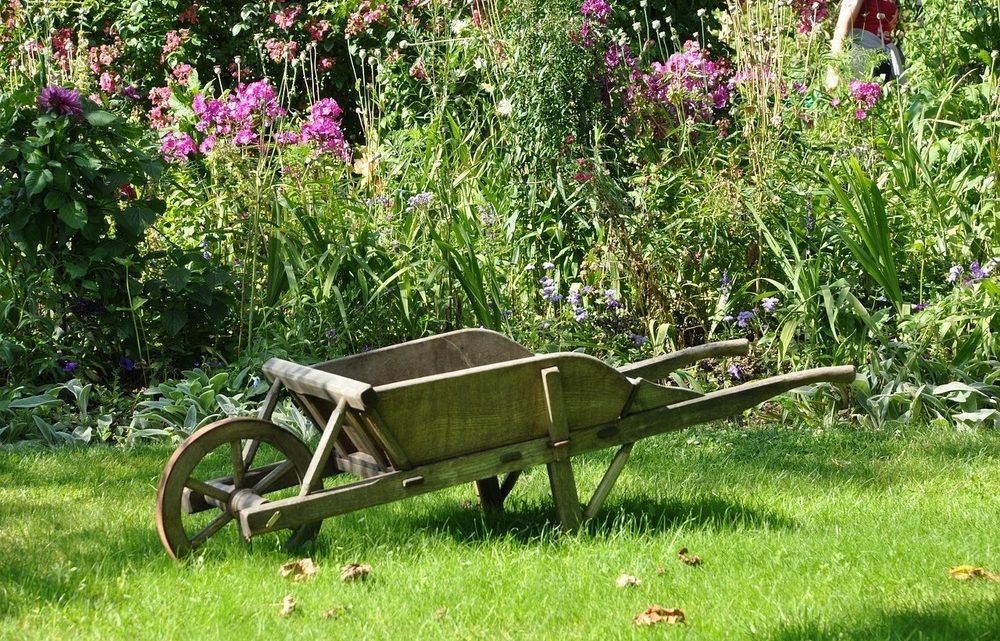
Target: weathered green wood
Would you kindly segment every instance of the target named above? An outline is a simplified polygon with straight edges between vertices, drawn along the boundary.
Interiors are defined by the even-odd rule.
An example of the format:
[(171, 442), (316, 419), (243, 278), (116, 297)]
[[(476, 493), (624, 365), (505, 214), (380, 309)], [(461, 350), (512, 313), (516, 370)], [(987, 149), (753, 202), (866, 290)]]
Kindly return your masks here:
[(576, 531), (582, 522), (582, 513), (571, 462), (569, 458), (570, 432), (565, 411), (564, 387), (559, 367), (550, 367), (541, 371), (549, 423), (550, 446), (553, 450), (553, 460), (546, 465), (557, 516), (562, 528), (567, 531)]
[(566, 419), (570, 430), (615, 420), (619, 417), (633, 389), (632, 383), (613, 368), (595, 358), (582, 354), (565, 353), (536, 356), (376, 387), (379, 400), (378, 409), (384, 431), (405, 447), (410, 463), (417, 466), (503, 445), (529, 440), (547, 434), (549, 430), (549, 419), (540, 372), (548, 367), (558, 367), (566, 384), (563, 391)]
[(738, 339), (712, 343), (684, 349), (619, 367), (617, 371), (634, 378), (644, 378), (650, 380), (658, 380), (666, 378), (670, 373), (688, 366), (702, 359), (746, 355), (749, 351), (749, 342), (744, 339)]
[(344, 422), (347, 409), (347, 399), (341, 399), (330, 416), (311, 459), (300, 488), (300, 495), (305, 495), (317, 488), (327, 467), (328, 462)]
[(337, 401), (343, 399), (353, 408), (361, 410), (376, 403), (376, 395), (372, 386), (367, 383), (273, 357), (264, 364), (263, 370), (269, 380), (279, 381), (287, 388), (298, 393)]
[[(241, 528), (245, 536), (294, 526), (504, 473), (512, 473), (528, 467), (554, 461), (555, 455), (547, 434), (542, 437), (455, 457), (445, 461), (417, 466), (408, 471), (392, 472), (339, 487), (319, 491), (304, 497), (294, 497), (271, 502), (247, 509), (240, 514)], [(569, 456), (633, 442), (643, 438), (722, 418), (748, 409), (773, 396), (801, 386), (821, 382), (848, 383), (854, 380), (854, 367), (846, 366), (815, 369), (780, 376), (716, 392), (670, 406), (633, 414), (622, 419), (572, 431), (568, 449)], [(403, 479), (422, 476), (425, 481), (415, 486), (403, 487)]]
[(369, 432), (385, 452), (393, 468), (401, 470), (411, 469), (412, 465), (405, 450), (394, 436), (392, 431), (386, 428), (377, 408), (369, 408), (361, 418)]
[(634, 443), (625, 443), (617, 452), (594, 492), (584, 512), (584, 520), (591, 520), (601, 508), (611, 491), (625, 465), (634, 446)]
[(532, 356), (531, 352), (509, 338), (494, 331), (482, 329), (463, 329), (317, 364), (314, 368), (367, 383), (375, 387), (395, 382), (424, 377), (528, 357)]
[(694, 399), (703, 396), (698, 392), (680, 387), (659, 385), (644, 379), (634, 379), (635, 390), (630, 402), (623, 414), (632, 414), (655, 408), (662, 407), (686, 400)]

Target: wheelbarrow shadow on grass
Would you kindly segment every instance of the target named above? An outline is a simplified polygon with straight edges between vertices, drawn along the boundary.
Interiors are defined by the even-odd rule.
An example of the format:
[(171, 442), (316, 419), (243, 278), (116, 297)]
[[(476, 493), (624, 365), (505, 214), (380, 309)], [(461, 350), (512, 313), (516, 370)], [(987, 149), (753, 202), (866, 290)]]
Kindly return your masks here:
[[(602, 510), (584, 526), (583, 531), (589, 536), (602, 537), (624, 532), (639, 534), (663, 534), (675, 531), (679, 528), (717, 530), (755, 529), (759, 528), (778, 529), (795, 528), (795, 522), (784, 515), (715, 496), (662, 500), (648, 496), (627, 496), (609, 500)], [(461, 543), (475, 543), (498, 539), (508, 539), (527, 545), (559, 539), (558, 523), (555, 518), (553, 505), (541, 496), (518, 500), (512, 498), (503, 511), (483, 511), (476, 505), (465, 502), (440, 502), (396, 519), (400, 532), (420, 531), (433, 536), (444, 536)]]

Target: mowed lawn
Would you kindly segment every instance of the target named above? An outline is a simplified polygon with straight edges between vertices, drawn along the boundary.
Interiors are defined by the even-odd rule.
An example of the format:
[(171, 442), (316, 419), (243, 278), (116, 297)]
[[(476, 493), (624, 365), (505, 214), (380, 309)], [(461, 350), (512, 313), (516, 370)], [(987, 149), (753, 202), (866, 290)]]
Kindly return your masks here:
[[(862, 432), (846, 426), (824, 432), (776, 427), (744, 430), (730, 426), (686, 431), (640, 442), (601, 516), (582, 533), (571, 536), (556, 533), (544, 467), (528, 470), (509, 500), (507, 514), (485, 516), (476, 508), (471, 485), (327, 520), (309, 554), (322, 568), (312, 581), (296, 584), (279, 575), (279, 566), (290, 559), (274, 537), (243, 546), (231, 525), (186, 562), (172, 562), (162, 549), (153, 526), (156, 485), (170, 447), (0, 451), (0, 638), (166, 640), (209, 639), (682, 639), (1000, 639), (1000, 582), (951, 579), (948, 568), (967, 563), (1000, 572), (1000, 433), (961, 433), (914, 427), (902, 434)], [(611, 451), (575, 460), (581, 494), (589, 495), (611, 457)], [(635, 626), (632, 618), (652, 604), (681, 609), (687, 617), (683, 625)], [(339, 568), (354, 561), (373, 566), (367, 582), (342, 583)], [(682, 564), (676, 556), (681, 546), (704, 559), (698, 568)], [(641, 585), (619, 590), (615, 579), (624, 572), (639, 578)], [(297, 610), (286, 619), (278, 611), (286, 594), (295, 597)]]

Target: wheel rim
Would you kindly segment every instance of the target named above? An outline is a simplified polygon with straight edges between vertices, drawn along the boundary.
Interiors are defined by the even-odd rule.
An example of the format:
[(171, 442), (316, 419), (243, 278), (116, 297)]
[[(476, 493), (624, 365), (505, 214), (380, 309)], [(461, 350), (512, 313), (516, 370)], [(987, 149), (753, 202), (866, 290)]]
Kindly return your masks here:
[[(210, 424), (192, 433), (173, 453), (160, 480), (157, 499), (157, 528), (162, 543), (172, 557), (181, 559), (238, 519), (238, 510), (246, 505), (295, 493), (308, 467), (311, 456), (308, 447), (292, 434), (268, 421), (248, 418), (230, 418)], [(313, 538), (321, 523), (306, 524), (295, 530), (288, 544), (296, 545)]]

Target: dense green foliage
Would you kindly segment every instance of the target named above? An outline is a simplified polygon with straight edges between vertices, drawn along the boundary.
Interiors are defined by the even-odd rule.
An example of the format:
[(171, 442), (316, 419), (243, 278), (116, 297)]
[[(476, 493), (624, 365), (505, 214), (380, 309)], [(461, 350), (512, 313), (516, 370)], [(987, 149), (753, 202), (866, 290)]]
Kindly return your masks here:
[[(209, 418), (246, 410), (262, 392), (253, 375), (269, 353), (316, 361), (456, 327), (480, 325), (506, 332), (537, 350), (582, 349), (619, 362), (731, 335), (756, 339), (753, 355), (688, 375), (692, 384), (708, 388), (782, 368), (853, 361), (863, 373), (847, 399), (824, 391), (786, 404), (786, 411), (820, 423), (835, 401), (848, 400), (855, 420), (881, 428), (922, 416), (962, 427), (995, 426), (1000, 418), (998, 403), (1000, 136), (1000, 12), (994, 3), (928, 1), (901, 16), (907, 82), (850, 83), (851, 62), (827, 59), (831, 20), (801, 3), (676, 3), (654, 8), (643, 2), (428, 2), (50, 3), (31, 16), (18, 0), (9, 0), (1, 10), (0, 72), (0, 371), (5, 441), (52, 440), (55, 433), (121, 438), (184, 433)], [(222, 371), (238, 386), (171, 400), (169, 392)], [(74, 410), (72, 390), (93, 386), (97, 410)], [(843, 67), (844, 82), (831, 93), (822, 88), (828, 63)], [(42, 396), (45, 426), (30, 415)]]

